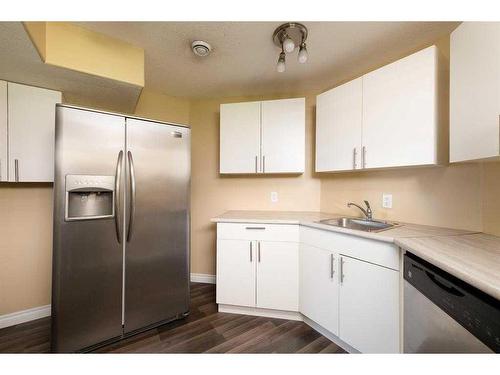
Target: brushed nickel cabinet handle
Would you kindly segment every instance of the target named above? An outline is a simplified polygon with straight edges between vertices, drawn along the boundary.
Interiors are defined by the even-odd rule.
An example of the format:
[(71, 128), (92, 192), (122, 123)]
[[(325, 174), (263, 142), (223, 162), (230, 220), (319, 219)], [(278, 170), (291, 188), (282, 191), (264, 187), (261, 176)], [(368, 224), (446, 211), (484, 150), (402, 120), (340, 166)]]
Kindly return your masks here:
[(15, 182), (19, 182), (19, 163), (18, 159), (14, 159), (15, 165)]
[(261, 251), (260, 240), (258, 243), (258, 261), (260, 264), (261, 258)]
[(330, 278), (333, 279), (334, 275), (334, 256), (332, 253), (330, 256)]
[(357, 167), (357, 149), (355, 146), (353, 149), (353, 169), (356, 169)]
[(0, 158), (0, 183), (2, 180), (2, 162), (1, 164), (2, 160)]
[(256, 154), (255, 159), (255, 173), (259, 172), (258, 171), (258, 157)]
[(344, 274), (343, 269), (344, 261), (343, 257), (340, 257), (340, 283), (342, 284), (344, 280)]
[(265, 227), (247, 227), (244, 229), (249, 230), (264, 230), (267, 228)]
[(262, 172), (265, 173), (265, 154), (263, 157), (263, 167), (262, 170), (263, 168)]
[(250, 246), (249, 250), (250, 258), (250, 262), (254, 261), (253, 260), (253, 256), (252, 255), (253, 251), (252, 246), (253, 248), (252, 243), (252, 241), (250, 241)]
[(366, 168), (366, 148), (364, 145), (362, 148), (362, 168)]

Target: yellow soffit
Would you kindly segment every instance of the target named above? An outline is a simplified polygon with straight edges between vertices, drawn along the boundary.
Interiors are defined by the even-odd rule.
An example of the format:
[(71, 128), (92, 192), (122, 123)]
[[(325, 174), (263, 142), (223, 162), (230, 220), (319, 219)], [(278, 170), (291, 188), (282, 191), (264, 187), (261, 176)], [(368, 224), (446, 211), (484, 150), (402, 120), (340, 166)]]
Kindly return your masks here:
[(44, 63), (123, 82), (138, 86), (144, 87), (144, 50), (115, 38), (104, 35), (67, 22), (22, 22), (25, 28)]

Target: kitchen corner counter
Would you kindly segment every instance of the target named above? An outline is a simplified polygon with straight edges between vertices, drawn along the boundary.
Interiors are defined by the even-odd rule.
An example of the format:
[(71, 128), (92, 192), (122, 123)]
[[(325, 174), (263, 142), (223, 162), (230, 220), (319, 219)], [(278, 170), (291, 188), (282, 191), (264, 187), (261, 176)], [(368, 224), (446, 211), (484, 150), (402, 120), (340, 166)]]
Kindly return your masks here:
[(409, 251), (496, 298), (500, 300), (500, 237), (477, 232), (397, 222), (402, 225), (378, 232), (366, 232), (318, 223), (319, 220), (342, 217), (346, 215), (331, 214), (319, 212), (278, 211), (228, 211), (223, 214), (212, 219), (212, 222), (221, 223), (289, 224), (295, 224), (334, 232), (343, 233), (385, 242), (393, 243), (405, 250)]

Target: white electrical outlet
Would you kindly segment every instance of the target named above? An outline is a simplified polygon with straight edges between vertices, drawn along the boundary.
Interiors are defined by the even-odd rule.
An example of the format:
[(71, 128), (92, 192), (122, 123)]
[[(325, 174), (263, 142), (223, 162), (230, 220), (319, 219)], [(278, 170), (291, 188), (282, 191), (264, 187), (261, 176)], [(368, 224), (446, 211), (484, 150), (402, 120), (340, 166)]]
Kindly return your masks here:
[(271, 202), (274, 203), (278, 202), (278, 192), (271, 192)]
[(392, 202), (393, 202), (392, 198), (392, 194), (383, 193), (382, 198), (382, 207), (385, 208), (392, 208)]

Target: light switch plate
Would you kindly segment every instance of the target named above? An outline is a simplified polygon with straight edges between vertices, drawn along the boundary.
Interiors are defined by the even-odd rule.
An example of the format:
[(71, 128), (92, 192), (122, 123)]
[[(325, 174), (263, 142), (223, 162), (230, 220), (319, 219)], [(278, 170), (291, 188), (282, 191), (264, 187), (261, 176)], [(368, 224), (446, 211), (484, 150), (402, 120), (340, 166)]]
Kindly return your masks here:
[(392, 203), (393, 199), (392, 198), (392, 194), (383, 193), (382, 198), (382, 207), (385, 208), (392, 208)]
[(278, 192), (271, 192), (271, 202), (274, 203), (278, 202)]

